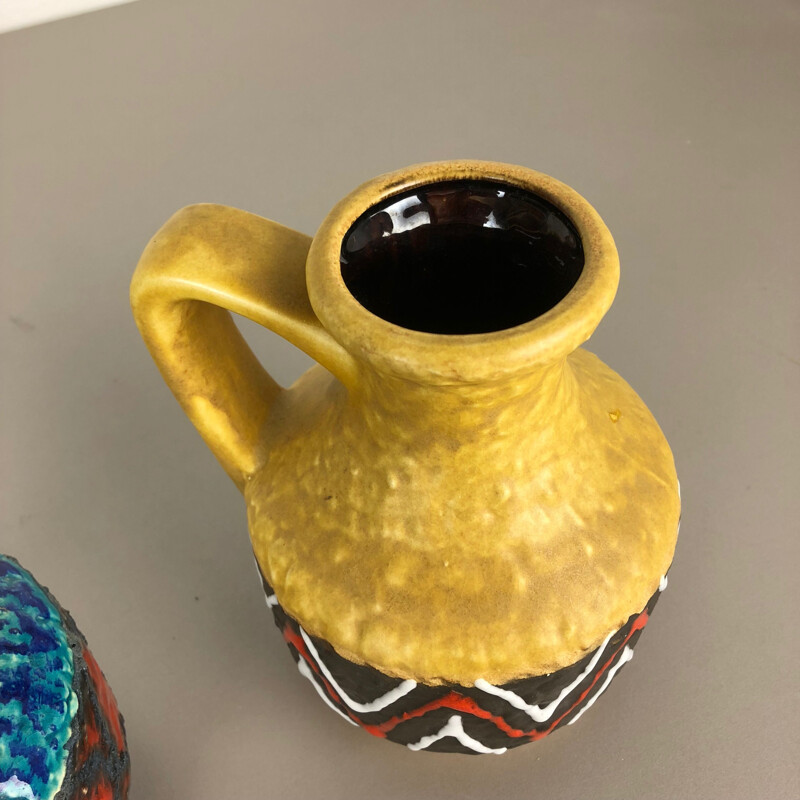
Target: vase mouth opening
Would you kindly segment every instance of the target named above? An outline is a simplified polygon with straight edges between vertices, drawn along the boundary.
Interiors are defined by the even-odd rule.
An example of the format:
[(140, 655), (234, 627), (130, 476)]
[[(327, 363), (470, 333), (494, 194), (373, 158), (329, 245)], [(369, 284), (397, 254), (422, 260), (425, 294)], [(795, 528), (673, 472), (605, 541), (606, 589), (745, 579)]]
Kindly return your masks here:
[(379, 177), (359, 187), (332, 210), (314, 239), (307, 263), (307, 282), (312, 306), (323, 325), (351, 354), (381, 370), (422, 381), (453, 383), (490, 380), (563, 357), (588, 338), (613, 300), (618, 280), (618, 261), (612, 238), (596, 211), (570, 187), (532, 170), (484, 161), (455, 161), (418, 165)]
[(579, 234), (567, 216), (549, 202), (530, 192), (505, 182), (463, 179), (424, 184), (390, 197), (368, 208), (352, 225), (343, 238), (340, 254), (341, 275), (350, 293), (366, 309), (382, 319), (406, 329), (435, 334), (464, 335), (495, 332), (512, 328), (539, 317), (559, 303), (576, 283), (585, 263)]

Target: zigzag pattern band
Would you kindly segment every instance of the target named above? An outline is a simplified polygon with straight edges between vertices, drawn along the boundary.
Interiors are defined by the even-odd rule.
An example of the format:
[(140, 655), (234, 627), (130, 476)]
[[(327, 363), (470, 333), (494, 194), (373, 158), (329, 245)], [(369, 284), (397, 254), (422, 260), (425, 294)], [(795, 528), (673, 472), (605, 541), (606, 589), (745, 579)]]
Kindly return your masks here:
[(577, 721), (605, 690), (618, 672), (632, 657), (634, 647), (667, 583), (666, 576), (662, 578), (659, 588), (640, 612), (631, 616), (619, 630), (612, 634), (595, 650), (576, 663), (548, 675), (532, 676), (497, 686), (479, 679), (473, 686), (424, 684), (389, 676), (370, 666), (356, 664), (342, 657), (326, 641), (310, 635), (282, 609), (271, 587), (259, 570), (268, 605), (302, 675), (308, 679), (325, 703), (351, 724), (359, 725), (373, 735), (406, 745), (409, 749), (474, 754), (502, 754), (509, 748), (540, 739), (563, 725)]

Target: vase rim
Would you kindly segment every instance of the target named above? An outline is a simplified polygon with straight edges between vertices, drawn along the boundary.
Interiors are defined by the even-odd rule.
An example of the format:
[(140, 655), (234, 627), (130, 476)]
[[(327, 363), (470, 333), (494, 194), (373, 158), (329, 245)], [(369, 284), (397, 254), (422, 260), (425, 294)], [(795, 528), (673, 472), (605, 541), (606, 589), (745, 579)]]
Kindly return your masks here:
[[(348, 352), (382, 372), (425, 383), (449, 384), (486, 382), (520, 374), (539, 364), (551, 363), (565, 357), (588, 339), (614, 300), (619, 278), (619, 261), (613, 238), (597, 212), (582, 196), (562, 182), (535, 170), (492, 161), (456, 160), (418, 164), (378, 176), (355, 189), (332, 209), (314, 237), (307, 261), (306, 276), (311, 305), (324, 327)], [(562, 299), (544, 313), (517, 326), (484, 333), (436, 334), (402, 327), (373, 314), (355, 298), (343, 280), (340, 257), (343, 240), (355, 222), (371, 208), (388, 199), (421, 186), (453, 181), (489, 181), (520, 188), (549, 202), (567, 217), (579, 235), (584, 254), (584, 266), (575, 284)]]

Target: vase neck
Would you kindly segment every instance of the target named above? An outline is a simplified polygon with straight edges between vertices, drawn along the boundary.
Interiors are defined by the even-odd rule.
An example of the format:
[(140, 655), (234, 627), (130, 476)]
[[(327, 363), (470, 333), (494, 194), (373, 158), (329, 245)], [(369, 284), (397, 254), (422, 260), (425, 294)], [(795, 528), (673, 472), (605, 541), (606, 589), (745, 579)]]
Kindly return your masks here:
[(425, 440), (434, 437), (444, 440), (450, 439), (454, 448), (502, 437), (528, 437), (543, 429), (573, 393), (572, 375), (566, 357), (545, 365), (537, 365), (527, 373), (491, 382), (449, 385), (427, 384), (366, 370), (358, 393), (353, 397), (374, 436), (413, 441), (424, 446)]

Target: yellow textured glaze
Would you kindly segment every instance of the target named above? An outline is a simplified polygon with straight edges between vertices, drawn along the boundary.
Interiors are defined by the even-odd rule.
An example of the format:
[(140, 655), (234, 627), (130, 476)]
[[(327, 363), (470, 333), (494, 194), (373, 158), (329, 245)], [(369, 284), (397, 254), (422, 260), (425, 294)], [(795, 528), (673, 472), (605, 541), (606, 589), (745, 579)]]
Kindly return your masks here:
[[(253, 549), (284, 610), (346, 657), (403, 678), (470, 685), (479, 677), (496, 684), (565, 667), (580, 659), (645, 605), (672, 561), (680, 509), (672, 452), (654, 419), (628, 383), (581, 347), (611, 304), (618, 281), (617, 253), (609, 233), (589, 203), (563, 184), (533, 171), (490, 162), (460, 161), (415, 166), (368, 182), (335, 206), (311, 243), (308, 238), (250, 214), (221, 206), (190, 206), (171, 219), (147, 247), (133, 280), (132, 297), (135, 317), (161, 372), (229, 474), (245, 492)], [(549, 200), (569, 216), (581, 236), (586, 262), (576, 286), (550, 311), (522, 326), (486, 334), (447, 336), (406, 330), (372, 315), (350, 295), (341, 278), (339, 252), (345, 231), (371, 204), (416, 185), (455, 178), (490, 178), (522, 186)], [(266, 324), (320, 361), (289, 390), (281, 390), (254, 359), (223, 307)]]

